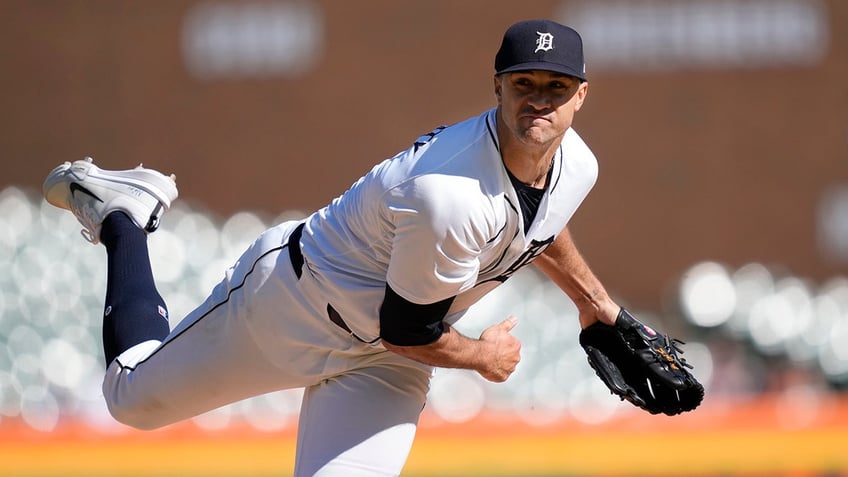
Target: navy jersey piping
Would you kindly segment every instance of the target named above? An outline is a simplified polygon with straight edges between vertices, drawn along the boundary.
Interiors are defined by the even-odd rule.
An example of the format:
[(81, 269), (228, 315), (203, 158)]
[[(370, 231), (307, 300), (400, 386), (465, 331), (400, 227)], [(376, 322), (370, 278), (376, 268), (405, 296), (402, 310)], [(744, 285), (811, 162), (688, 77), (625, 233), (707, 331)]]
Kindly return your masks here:
[(493, 130), (489, 120), (489, 116), (487, 115), (485, 123), (491, 139), (496, 150), (500, 153), (499, 145), (496, 134)]
[[(508, 251), (504, 249), (504, 251), (501, 255), (496, 262), (495, 262), (489, 267), (485, 269), (480, 271), (479, 274), (487, 273), (501, 264)], [(514, 204), (505, 195), (504, 199), (507, 204), (511, 207), (516, 214), (520, 213)], [(498, 233), (496, 237), (501, 235), (507, 226), (505, 225)], [(511, 240), (514, 240), (518, 235), (518, 231), (516, 231)], [(480, 282), (474, 285), (476, 286), (480, 284), (485, 282)], [(494, 238), (488, 242), (486, 243), (491, 243), (494, 239)]]
[(558, 170), (555, 178), (550, 186), (549, 191), (552, 192), (558, 185), (563, 173), (565, 157), (564, 159), (564, 152), (562, 148), (562, 143), (559, 147), (560, 162)]

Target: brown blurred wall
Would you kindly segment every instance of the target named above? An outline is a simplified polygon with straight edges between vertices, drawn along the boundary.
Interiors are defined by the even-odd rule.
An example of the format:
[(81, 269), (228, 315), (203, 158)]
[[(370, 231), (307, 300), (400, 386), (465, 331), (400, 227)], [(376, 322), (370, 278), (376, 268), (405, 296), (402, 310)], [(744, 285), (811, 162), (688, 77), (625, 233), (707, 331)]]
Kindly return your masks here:
[[(520, 19), (550, 16), (567, 1), (443, 0), (398, 2), (389, 0), (318, 1), (326, 35), (316, 66), (301, 77), (197, 79), (187, 72), (180, 47), (185, 14), (196, 2), (35, 1), (7, 0), (0, 3), (0, 104), (0, 150), (4, 167), (0, 189), (13, 185), (38, 189), (45, 174), (59, 162), (92, 155), (106, 168), (130, 167), (140, 162), (177, 173), (182, 200), (225, 216), (244, 209), (273, 214), (292, 209), (313, 210), (338, 195), (373, 164), (408, 146), (416, 137), (438, 125), (459, 121), (494, 105), (491, 76), (494, 51), (506, 26)], [(572, 230), (585, 255), (612, 292), (630, 306), (658, 309), (669, 288), (689, 266), (703, 260), (718, 260), (735, 268), (752, 260), (779, 265), (817, 282), (848, 271), (848, 265), (827, 259), (816, 242), (816, 212), (823, 189), (848, 182), (848, 2), (833, 0), (825, 3), (830, 21), (829, 45), (823, 62), (804, 68), (601, 74), (593, 76), (589, 58), (590, 94), (574, 125), (600, 159), (599, 182), (573, 221)]]

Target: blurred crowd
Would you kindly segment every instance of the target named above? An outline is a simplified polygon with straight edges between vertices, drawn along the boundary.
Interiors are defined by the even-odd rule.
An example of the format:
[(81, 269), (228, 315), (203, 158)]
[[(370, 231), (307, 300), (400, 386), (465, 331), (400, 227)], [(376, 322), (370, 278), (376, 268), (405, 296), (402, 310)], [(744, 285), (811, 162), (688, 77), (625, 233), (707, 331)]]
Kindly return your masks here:
[[(105, 252), (73, 236), (79, 227), (72, 215), (48, 205), (33, 191), (10, 187), (0, 192), (0, 280), (0, 426), (13, 419), (41, 431), (50, 431), (68, 420), (100, 427), (116, 426), (107, 413), (99, 392), (104, 366), (99, 325), (105, 286)], [(686, 341), (684, 357), (693, 364), (696, 376), (705, 383), (711, 402), (775, 392), (811, 397), (837, 392), (848, 387), (848, 278), (838, 276), (823, 284), (812, 283), (773, 266), (753, 263), (734, 269), (718, 263), (706, 262), (692, 265), (674, 286), (675, 296), (665, 310), (631, 310), (645, 321)], [(484, 299), (456, 325), (471, 336), (510, 313), (522, 318), (514, 332), (523, 342), (522, 363), (507, 383), (492, 385), (470, 371), (436, 370), (427, 410), (445, 421), (462, 422), (487, 411), (514, 413), (535, 424), (566, 416), (588, 423), (600, 423), (630, 409), (611, 396), (591, 371), (577, 342), (578, 326), (574, 304), (531, 266)], [(199, 304), (252, 239), (270, 224), (304, 215), (296, 210), (272, 218), (244, 212), (221, 218), (179, 200), (163, 221), (162, 228), (150, 237), (151, 258), (161, 294), (166, 298), (174, 321)], [(292, 426), (299, 410), (301, 391), (288, 389), (224, 407), (193, 419), (201, 428), (221, 429), (235, 422), (245, 422), (262, 431)]]

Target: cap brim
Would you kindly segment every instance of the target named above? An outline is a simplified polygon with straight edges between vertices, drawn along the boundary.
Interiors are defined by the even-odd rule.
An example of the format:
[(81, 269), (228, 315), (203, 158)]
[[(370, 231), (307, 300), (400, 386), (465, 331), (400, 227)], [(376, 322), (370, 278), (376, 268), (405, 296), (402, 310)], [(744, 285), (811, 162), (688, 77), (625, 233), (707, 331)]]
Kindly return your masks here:
[(561, 65), (547, 62), (528, 62), (519, 64), (497, 71), (496, 74), (521, 71), (538, 70), (551, 71), (575, 77), (586, 82), (586, 78), (584, 73)]

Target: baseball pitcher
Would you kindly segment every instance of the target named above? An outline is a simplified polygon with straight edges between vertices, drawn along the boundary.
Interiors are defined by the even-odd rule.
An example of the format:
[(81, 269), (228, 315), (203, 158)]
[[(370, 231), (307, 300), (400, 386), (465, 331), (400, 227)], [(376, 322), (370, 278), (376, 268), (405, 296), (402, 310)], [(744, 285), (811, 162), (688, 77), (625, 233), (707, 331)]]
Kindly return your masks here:
[[(516, 23), (507, 30), (496, 56), (492, 89), (498, 105), (467, 120), (426, 133), (395, 156), (377, 164), (340, 196), (303, 220), (284, 222), (262, 233), (227, 272), (206, 300), (170, 331), (166, 303), (156, 289), (145, 242), (178, 195), (174, 177), (141, 167), (118, 171), (99, 168), (90, 158), (60, 165), (47, 176), (43, 190), (48, 203), (71, 211), (82, 225), (85, 240), (104, 245), (107, 255), (107, 286), (103, 319), (103, 342), (107, 364), (102, 394), (116, 420), (139, 429), (157, 428), (251, 396), (289, 388), (305, 387), (298, 428), (295, 476), (398, 476), (408, 456), (434, 367), (465, 368), (495, 382), (506, 381), (520, 360), (520, 342), (510, 333), (518, 318), (500, 317), (478, 337), (463, 336), (453, 326), (472, 305), (523, 267), (533, 262), (577, 304), (581, 328), (614, 329), (622, 307), (613, 302), (573, 245), (566, 226), (597, 180), (597, 159), (571, 125), (574, 116), (583, 107), (588, 91), (580, 36), (571, 28), (545, 19)], [(610, 358), (595, 367), (615, 376), (615, 357)], [(679, 360), (651, 366), (655, 373), (683, 363)], [(596, 342), (591, 356), (613, 356)]]

